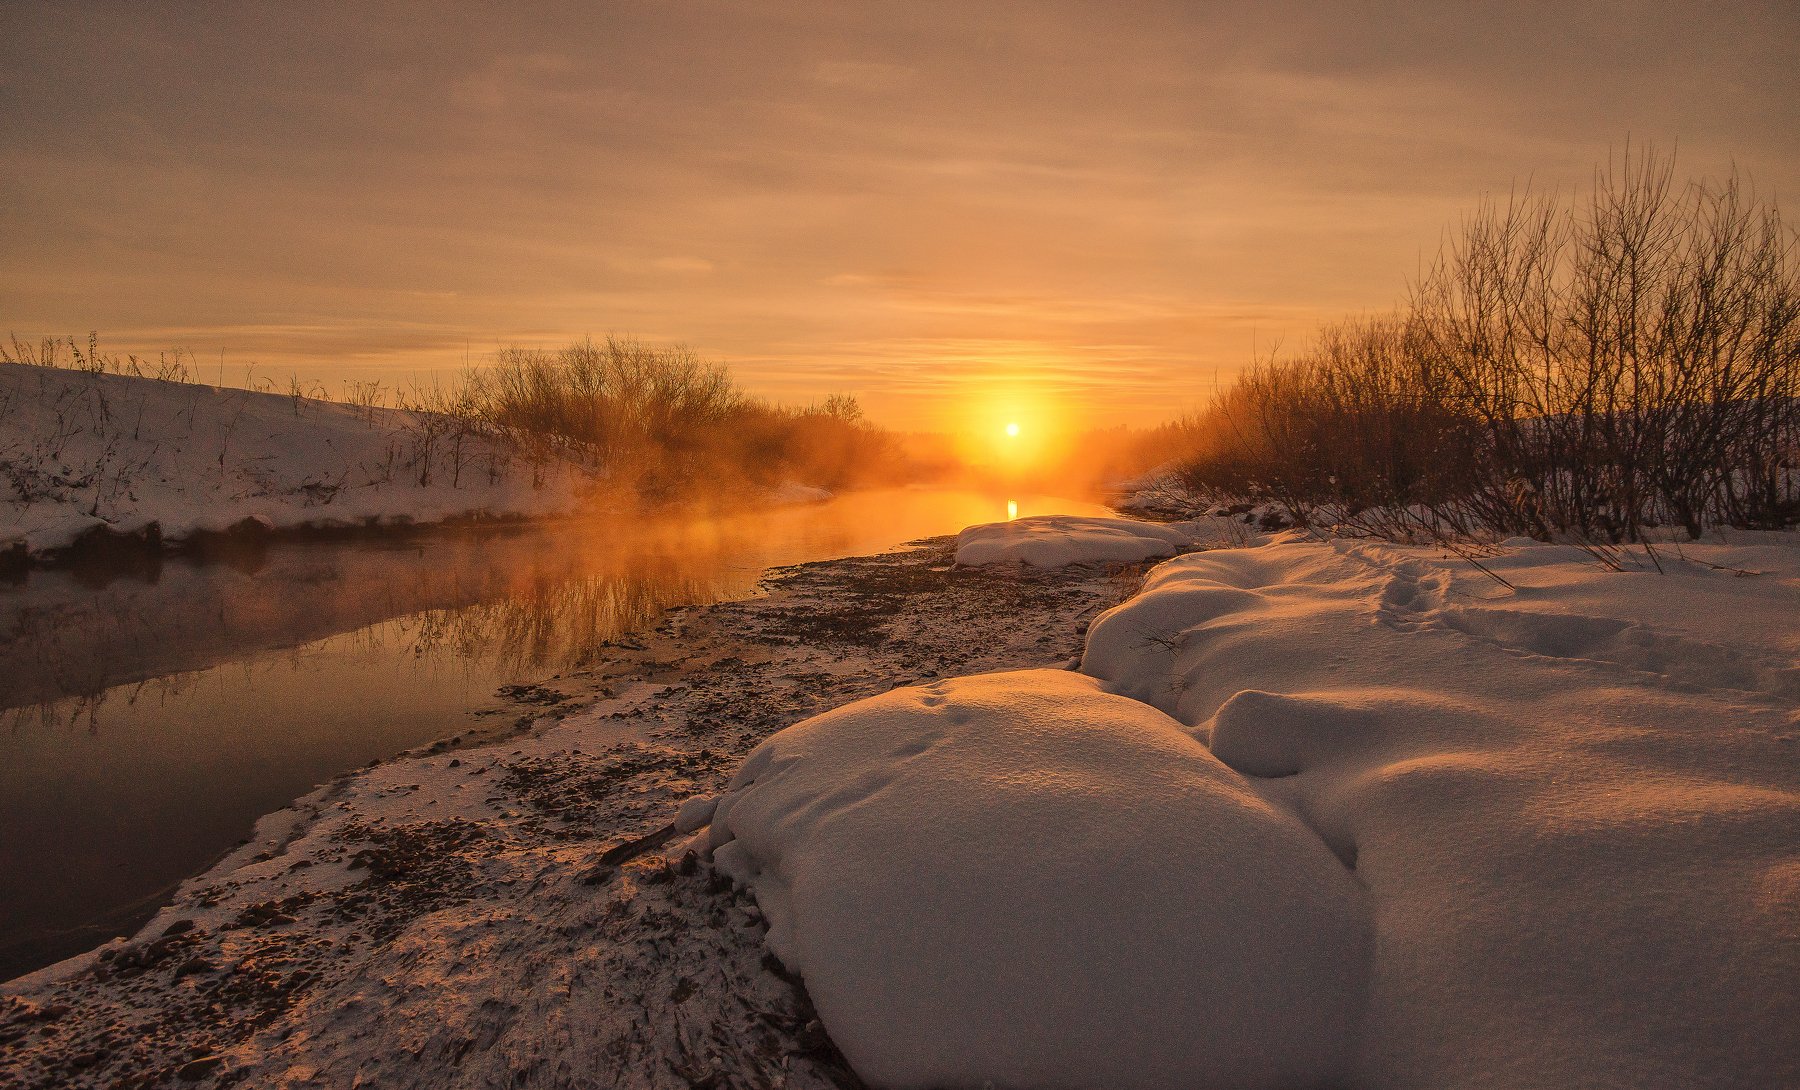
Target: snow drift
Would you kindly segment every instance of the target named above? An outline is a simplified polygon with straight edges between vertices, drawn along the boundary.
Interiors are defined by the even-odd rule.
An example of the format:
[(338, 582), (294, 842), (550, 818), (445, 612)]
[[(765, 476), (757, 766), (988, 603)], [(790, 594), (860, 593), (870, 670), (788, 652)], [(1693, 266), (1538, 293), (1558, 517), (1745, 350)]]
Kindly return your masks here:
[(770, 924), (768, 943), (783, 962), (801, 974), (833, 1038), (862, 1076), (881, 1087), (1290, 1087), (1318, 1085), (1342, 1070), (1363, 991), (1368, 924), (1363, 897), (1349, 873), (1294, 816), (1267, 803), (1165, 715), (1143, 704), (1106, 694), (1092, 679), (1066, 671), (1036, 670), (954, 680), (894, 691), (823, 715), (774, 736), (751, 755), (715, 811), (708, 842), (718, 867), (753, 888)]
[(1520, 544), (1482, 562), (1508, 586), (1431, 550), (1372, 544), (1292, 542), (1186, 556), (1158, 567), (1141, 593), (1092, 625), (1083, 670), (1187, 723), (1219, 759), (1305, 819), (1355, 869), (1374, 906), (1376, 951), (1353, 1085), (1379, 1087), (1508, 1086), (1658, 1087), (1795, 1085), (1800, 1073), (1800, 728), (1793, 661), (1800, 646), (1800, 552), (1789, 534), (1776, 546), (1694, 546), (1656, 571), (1609, 572), (1576, 548)]
[(971, 566), (1013, 561), (1046, 568), (1075, 564), (1128, 563), (1169, 556), (1192, 544), (1196, 531), (1189, 524), (1164, 524), (1117, 518), (1047, 515), (967, 527), (958, 535), (955, 563)]
[[(1664, 552), (1665, 571), (1610, 571), (1577, 549), (1514, 541), (1482, 561), (1492, 577), (1432, 549), (1288, 537), (1261, 546), (1190, 554), (1157, 567), (1140, 594), (1096, 619), (1079, 674), (1033, 671), (905, 688), (805, 722), (764, 742), (718, 802), (710, 839), (718, 866), (752, 888), (769, 919), (772, 950), (807, 979), (827, 1028), (856, 1068), (876, 1086), (1063, 1086), (1658, 1087), (1800, 1085), (1800, 538), (1780, 534)], [(1039, 557), (1083, 552), (1093, 535), (1043, 522), (1015, 538)]]

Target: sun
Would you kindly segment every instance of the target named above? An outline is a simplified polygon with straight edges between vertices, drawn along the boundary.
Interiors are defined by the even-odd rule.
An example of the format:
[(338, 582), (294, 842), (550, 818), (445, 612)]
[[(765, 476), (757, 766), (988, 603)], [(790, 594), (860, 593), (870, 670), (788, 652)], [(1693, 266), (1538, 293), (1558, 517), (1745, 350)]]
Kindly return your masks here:
[(1006, 435), (1010, 438), (1017, 438), (1021, 432), (1021, 428), (1018, 422), (1009, 422), (1004, 429)]

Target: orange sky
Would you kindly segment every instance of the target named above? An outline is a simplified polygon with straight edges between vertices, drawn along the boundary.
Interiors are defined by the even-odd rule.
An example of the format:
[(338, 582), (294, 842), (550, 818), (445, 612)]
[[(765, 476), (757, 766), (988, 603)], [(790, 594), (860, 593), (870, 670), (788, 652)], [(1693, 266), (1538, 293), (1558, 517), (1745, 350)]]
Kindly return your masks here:
[(0, 4), (0, 108), (7, 148), (0, 215), (0, 325), (26, 339), (97, 331), (115, 351), (184, 346), (228, 377), (408, 380), (452, 371), (502, 344), (549, 344), (608, 331), (690, 344), (762, 393), (797, 402), (848, 391), (891, 426), (944, 428), (1008, 398), (1100, 423), (1156, 422), (1199, 402), (1259, 345), (1299, 342), (1318, 319), (1392, 304), (1461, 209), (1516, 182), (1571, 187), (1629, 136), (1679, 147), (1684, 173), (1718, 172), (1734, 158), (1766, 192), (1790, 192), (1800, 171), (1799, 7), (1791, 3), (1658, 4), (806, 3), (741, 3), (423, 4)]

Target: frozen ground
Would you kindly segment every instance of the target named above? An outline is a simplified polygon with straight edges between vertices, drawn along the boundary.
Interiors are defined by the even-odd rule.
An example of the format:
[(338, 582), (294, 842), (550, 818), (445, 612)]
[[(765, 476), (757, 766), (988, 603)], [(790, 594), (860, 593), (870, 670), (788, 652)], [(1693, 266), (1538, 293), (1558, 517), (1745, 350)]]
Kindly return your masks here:
[(707, 869), (688, 864), (666, 829), (684, 799), (719, 791), (750, 748), (774, 731), (836, 705), (935, 677), (1072, 660), (1089, 620), (1135, 584), (1105, 571), (1004, 572), (953, 568), (947, 542), (919, 551), (788, 569), (765, 598), (681, 612), (655, 632), (617, 644), (615, 665), (593, 675), (558, 678), (520, 698), (574, 712), (558, 721), (522, 704), (520, 734), (483, 748), (436, 747), (338, 780), (260, 825), (254, 842), (182, 889), (172, 905), (133, 939), (0, 990), (0, 1085), (39, 1088), (137, 1086), (856, 1086), (802, 992), (763, 945), (764, 918), (750, 897)]
[[(807, 980), (825, 1025), (856, 1069), (882, 1086), (1449, 1087), (1759, 1087), (1800, 1085), (1800, 538), (1776, 534), (1666, 550), (1621, 572), (1574, 548), (1519, 541), (1486, 551), (1480, 567), (1431, 549), (1287, 535), (1251, 547), (1194, 553), (1157, 566), (1140, 593), (1095, 621), (1078, 676), (1037, 670), (940, 683), (862, 701), (775, 736), (752, 754), (716, 807), (707, 841), (720, 868), (752, 889), (771, 922), (770, 948)], [(1073, 556), (1097, 537), (1070, 523)]]

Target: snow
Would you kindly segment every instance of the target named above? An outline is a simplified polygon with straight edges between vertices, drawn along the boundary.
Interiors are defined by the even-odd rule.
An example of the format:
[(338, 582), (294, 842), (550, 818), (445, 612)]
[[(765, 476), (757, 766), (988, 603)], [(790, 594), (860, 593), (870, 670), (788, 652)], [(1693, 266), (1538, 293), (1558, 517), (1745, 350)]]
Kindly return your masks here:
[(21, 539), (33, 553), (66, 546), (97, 527), (135, 534), (154, 522), (167, 540), (227, 528), (249, 519), (276, 528), (361, 525), (370, 521), (431, 522), (463, 516), (537, 516), (572, 511), (592, 484), (589, 475), (557, 461), (532, 463), (479, 436), (459, 435), (444, 417), (203, 385), (0, 363), (0, 544)]
[(1194, 542), (1196, 524), (1171, 524), (1144, 522), (1130, 519), (1058, 515), (1043, 515), (968, 527), (957, 536), (956, 563), (973, 566), (1016, 561), (1047, 569), (1075, 564), (1130, 563), (1172, 555)]
[(1121, 497), (1117, 508), (1122, 511), (1156, 514), (1184, 514), (1213, 507), (1205, 498), (1182, 482), (1179, 472), (1181, 460), (1173, 460), (1161, 464), (1130, 480), (1119, 482), (1112, 490)]
[(1060, 670), (1031, 670), (943, 681), (865, 700), (777, 734), (751, 755), (716, 808), (708, 844), (720, 869), (751, 886), (769, 922), (768, 944), (790, 969), (800, 972), (833, 1039), (858, 1072), (877, 1087), (1289, 1087), (1319, 1084), (1340, 1073), (1363, 992), (1368, 917), (1362, 893), (1348, 872), (1294, 816), (1269, 804), (1165, 715), (1143, 704), (1107, 694), (1091, 678)]
[[(773, 736), (753, 753), (716, 807), (708, 839), (718, 867), (751, 889), (770, 920), (770, 949), (807, 982), (826, 1027), (860, 1074), (877, 1087), (967, 1086), (1750, 1087), (1800, 1083), (1800, 536), (1769, 533), (1662, 550), (1617, 572), (1578, 548), (1514, 540), (1484, 551), (1478, 566), (1433, 548), (1288, 535), (1171, 559), (1091, 626), (1080, 673), (1040, 670), (937, 682), (848, 705)], [(1007, 535), (987, 526), (965, 531), (957, 552), (1046, 563), (1105, 554), (1111, 525), (1045, 519)]]
[[(1254, 549), (1191, 554), (1158, 567), (1139, 596), (1104, 615), (1092, 626), (1082, 669), (1178, 718), (1271, 800), (1289, 806), (1354, 866), (1374, 906), (1376, 950), (1354, 1084), (1367, 1087), (1792, 1085), (1800, 1067), (1800, 729), (1793, 662), (1800, 647), (1800, 552), (1791, 536), (1782, 545), (1690, 546), (1664, 568), (1611, 572), (1576, 548), (1531, 544), (1499, 550), (1481, 563), (1516, 589), (1429, 549), (1287, 540)], [(1708, 563), (1762, 572), (1742, 577)]]

